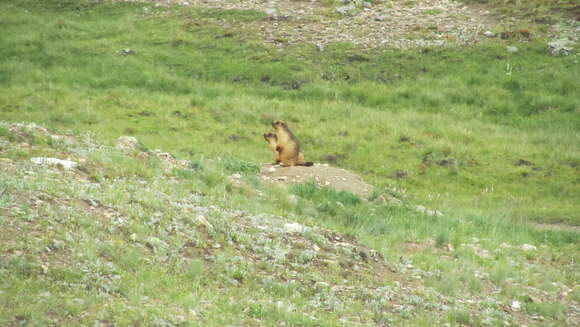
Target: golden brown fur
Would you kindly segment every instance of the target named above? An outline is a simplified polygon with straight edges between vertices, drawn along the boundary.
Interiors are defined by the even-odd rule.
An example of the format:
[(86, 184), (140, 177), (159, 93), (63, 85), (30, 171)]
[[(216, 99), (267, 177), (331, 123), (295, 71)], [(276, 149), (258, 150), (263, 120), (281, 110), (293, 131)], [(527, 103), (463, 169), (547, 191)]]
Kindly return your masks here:
[(276, 164), (280, 163), (279, 152), (278, 154), (277, 145), (277, 138), (276, 134), (272, 133), (268, 133), (263, 135), (265, 140), (267, 141), (273, 153), (273, 159)]
[(284, 121), (276, 120), (272, 124), (276, 132), (276, 150), (278, 154), (278, 159), (281, 165), (286, 166), (294, 166), (298, 165), (303, 166), (312, 166), (313, 162), (304, 162), (304, 156), (300, 149), (300, 143), (290, 130)]

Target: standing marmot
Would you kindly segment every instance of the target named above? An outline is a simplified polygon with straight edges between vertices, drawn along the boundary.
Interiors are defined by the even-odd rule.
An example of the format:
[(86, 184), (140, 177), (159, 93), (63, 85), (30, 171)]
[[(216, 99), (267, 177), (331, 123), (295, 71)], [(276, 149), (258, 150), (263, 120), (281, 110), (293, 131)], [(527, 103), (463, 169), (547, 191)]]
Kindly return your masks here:
[[(300, 150), (300, 143), (290, 130), (284, 121), (276, 120), (272, 124), (276, 132), (275, 137), (276, 141), (276, 145), (275, 149), (278, 155), (275, 161), (280, 163), (283, 166), (312, 166), (313, 162), (305, 162), (303, 153)], [(266, 138), (266, 133), (264, 136), (274, 151), (273, 142), (273, 137)]]

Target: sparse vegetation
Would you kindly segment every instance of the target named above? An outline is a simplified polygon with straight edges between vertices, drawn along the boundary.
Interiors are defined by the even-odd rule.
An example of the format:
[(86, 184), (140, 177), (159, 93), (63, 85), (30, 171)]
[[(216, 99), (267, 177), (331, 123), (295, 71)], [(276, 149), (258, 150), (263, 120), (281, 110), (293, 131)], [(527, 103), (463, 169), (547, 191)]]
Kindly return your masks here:
[(575, 18), (580, 12), (580, 6), (577, 0), (459, 0), (466, 3), (487, 4), (496, 9), (501, 13), (505, 15), (528, 18), (538, 22), (545, 23), (557, 21), (557, 19), (562, 17), (571, 18)]
[[(580, 103), (577, 56), (550, 57), (542, 40), (504, 40), (494, 37), (474, 47), (361, 50), (347, 44), (330, 44), (322, 53), (310, 44), (290, 45), (281, 52), (252, 36), (266, 16), (262, 12), (162, 6), (132, 1), (0, 1), (0, 260), (0, 325), (105, 325), (222, 326), (232, 324), (254, 326), (422, 326), (576, 325), (579, 321), (578, 257), (580, 238), (576, 229), (534, 229), (532, 222), (579, 224)], [(256, 175), (271, 154), (261, 136), (273, 119), (285, 119), (299, 136), (308, 160), (324, 161), (356, 172), (378, 188), (368, 200), (312, 182), (288, 187), (263, 183)], [(33, 164), (29, 159), (38, 155), (77, 161), (75, 169)], [(111, 146), (119, 135), (134, 135), (140, 142), (135, 151), (124, 151)], [(504, 45), (518, 42), (519, 53), (506, 53)]]

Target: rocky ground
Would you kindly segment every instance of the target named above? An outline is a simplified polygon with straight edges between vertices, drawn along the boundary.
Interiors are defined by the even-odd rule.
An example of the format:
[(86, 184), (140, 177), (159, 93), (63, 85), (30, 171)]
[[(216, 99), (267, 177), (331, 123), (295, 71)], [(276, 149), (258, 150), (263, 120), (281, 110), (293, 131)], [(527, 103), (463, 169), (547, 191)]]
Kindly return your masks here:
[[(304, 43), (313, 44), (322, 52), (329, 43), (349, 43), (361, 48), (383, 48), (388, 47), (401, 48), (439, 46), (464, 46), (477, 43), (487, 38), (515, 39), (517, 41), (526, 41), (538, 38), (546, 38), (553, 54), (558, 55), (571, 53), (580, 33), (580, 23), (576, 20), (563, 20), (557, 23), (531, 32), (525, 27), (531, 23), (512, 17), (499, 17), (489, 6), (469, 5), (453, 0), (377, 1), (351, 0), (326, 1), (256, 0), (241, 1), (205, 0), (142, 0), (160, 6), (174, 5), (213, 9), (232, 10), (250, 10), (265, 13), (265, 19), (258, 22), (246, 23), (258, 30), (262, 39), (281, 48), (291, 45)], [(221, 25), (236, 29), (235, 23), (223, 19)], [(536, 33), (540, 30), (548, 31)]]
[(252, 0), (247, 1), (189, 0), (151, 0), (159, 5), (174, 4), (207, 8), (254, 10), (266, 13), (268, 18), (260, 23), (259, 30), (263, 39), (280, 47), (305, 42), (316, 44), (321, 51), (330, 42), (344, 42), (367, 48), (387, 47), (438, 46), (452, 44), (463, 45), (473, 43), (485, 37), (483, 33), (487, 30), (491, 18), (489, 10), (468, 7), (452, 0), (386, 1), (373, 2), (344, 0), (340, 2), (275, 0), (269, 1)]

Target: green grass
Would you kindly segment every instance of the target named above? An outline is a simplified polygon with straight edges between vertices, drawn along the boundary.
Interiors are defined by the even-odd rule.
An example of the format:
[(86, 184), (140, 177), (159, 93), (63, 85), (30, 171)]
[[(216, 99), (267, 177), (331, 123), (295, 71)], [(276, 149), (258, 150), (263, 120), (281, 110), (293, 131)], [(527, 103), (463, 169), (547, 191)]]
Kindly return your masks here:
[[(312, 182), (287, 188), (252, 181), (251, 165), (241, 160), (198, 159), (183, 167), (171, 168), (148, 152), (124, 152), (88, 142), (79, 134), (72, 143), (32, 142), (36, 139), (52, 139), (33, 129), (22, 128), (0, 135), (1, 176), (0, 181), (0, 225), (5, 232), (0, 235), (0, 270), (5, 278), (0, 281), (0, 324), (72, 325), (101, 323), (124, 324), (215, 326), (234, 323), (276, 326), (280, 320), (295, 326), (369, 326), (385, 324), (423, 326), (428, 321), (440, 323), (523, 323), (540, 314), (547, 323), (564, 323), (569, 305), (577, 300), (577, 290), (565, 296), (577, 283), (578, 233), (562, 231), (542, 231), (509, 222), (502, 217), (466, 216), (451, 211), (442, 217), (431, 217), (413, 210), (414, 204), (393, 188), (382, 191), (403, 200), (401, 206), (362, 200), (350, 193), (315, 187)], [(23, 153), (42, 151), (46, 156), (65, 157), (82, 163), (78, 170), (70, 172), (31, 165), (27, 158), (13, 157), (10, 150), (32, 143)], [(268, 229), (269, 224), (276, 226), (280, 215), (313, 229), (291, 237)], [(369, 259), (369, 253), (343, 246), (352, 241), (364, 244), (383, 254), (386, 267)], [(524, 316), (512, 317), (501, 309), (515, 298), (521, 301)], [(226, 176), (237, 171), (248, 181), (241, 187), (226, 183)], [(532, 244), (538, 248), (532, 252), (522, 250), (521, 244)], [(254, 228), (245, 217), (265, 220)], [(205, 216), (211, 227), (199, 224), (197, 216)], [(15, 130), (9, 125), (0, 122), (1, 131)], [(492, 255), (486, 258), (479, 256), (484, 249)], [(416, 250), (406, 248), (410, 242), (419, 246)], [(340, 242), (329, 247), (328, 239)], [(449, 253), (448, 243), (456, 250)], [(422, 314), (412, 313), (420, 307)], [(474, 307), (464, 306), (470, 300)]]
[[(562, 222), (579, 226), (580, 106), (577, 57), (551, 57), (541, 40), (518, 44), (519, 53), (507, 54), (504, 41), (496, 39), (465, 48), (362, 51), (347, 44), (330, 44), (323, 53), (309, 44), (290, 46), (281, 52), (255, 37), (265, 15), (252, 11), (226, 11), (89, 1), (0, 1), (0, 121), (32, 121), (75, 137), (75, 143), (52, 138), (33, 128), (13, 132), (8, 124), (0, 123), (0, 228), (0, 325), (138, 325), (221, 326), (231, 324), (274, 326), (283, 320), (287, 326), (466, 325), (570, 325), (570, 305), (578, 305), (578, 232), (534, 229), (529, 222)], [(270, 162), (271, 154), (261, 136), (273, 119), (286, 119), (301, 140), (307, 159), (353, 170), (378, 188), (369, 201), (311, 183), (289, 187), (265, 185), (255, 175), (262, 162)], [(251, 226), (246, 217), (255, 217), (267, 227), (281, 217), (313, 228), (297, 237)], [(33, 156), (48, 156), (79, 161), (79, 168), (73, 171), (39, 168), (28, 161)], [(131, 153), (92, 144), (95, 139), (111, 146), (119, 135), (134, 135), (141, 143), (139, 151)], [(159, 148), (190, 164), (169, 168), (149, 150)], [(339, 242), (360, 243), (383, 254), (385, 262), (373, 263), (367, 252), (345, 246)], [(417, 212), (416, 204), (444, 212), (442, 217)], [(381, 195), (401, 199), (401, 205), (380, 204)], [(241, 174), (242, 186), (229, 182), (228, 175)], [(517, 314), (508, 311), (514, 299), (522, 304)], [(211, 228), (197, 220), (205, 216)], [(524, 244), (534, 245), (537, 250), (525, 250)]]
[[(311, 45), (290, 46), (282, 53), (252, 37), (262, 18), (257, 12), (201, 10), (180, 7), (158, 8), (145, 4), (97, 2), (16, 2), (2, 3), (2, 18), (0, 102), (0, 119), (36, 121), (61, 130), (88, 131), (111, 141), (124, 134), (134, 135), (149, 148), (159, 147), (180, 157), (225, 155), (251, 162), (267, 162), (270, 155), (260, 135), (269, 129), (271, 119), (286, 119), (301, 140), (308, 160), (325, 161), (330, 154), (338, 158), (331, 163), (356, 171), (369, 182), (380, 187), (394, 185), (405, 188), (416, 200), (436, 208), (450, 208), (505, 217), (513, 220), (579, 223), (577, 200), (580, 156), (578, 151), (579, 101), (578, 67), (574, 57), (550, 57), (541, 42), (521, 44), (519, 54), (507, 54), (501, 40), (469, 48), (362, 51), (344, 44), (332, 44), (321, 54)], [(119, 55), (121, 49), (133, 49), (135, 54)], [(219, 24), (218, 17), (225, 19), (229, 24)]]

